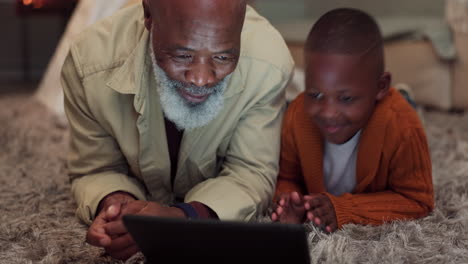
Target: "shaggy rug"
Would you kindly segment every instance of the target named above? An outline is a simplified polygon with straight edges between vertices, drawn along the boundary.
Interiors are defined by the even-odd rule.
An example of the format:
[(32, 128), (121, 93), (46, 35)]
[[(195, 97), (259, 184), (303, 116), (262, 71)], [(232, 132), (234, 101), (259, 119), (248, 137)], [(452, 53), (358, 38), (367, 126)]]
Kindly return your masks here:
[[(65, 162), (67, 142), (67, 127), (41, 105), (27, 95), (0, 95), (0, 212), (0, 263), (121, 263), (105, 255), (102, 250), (87, 245), (84, 241), (86, 227), (75, 218), (74, 211), (75, 205), (71, 197), (69, 180), (66, 175)], [(433, 171), (436, 196), (436, 210), (426, 218), (408, 222), (395, 222), (377, 227), (349, 225), (331, 235), (325, 234), (317, 230), (313, 226), (307, 225), (312, 263), (468, 263), (468, 114), (450, 114), (433, 111), (424, 113), (433, 164)], [(142, 263), (142, 255), (136, 255), (126, 263)]]

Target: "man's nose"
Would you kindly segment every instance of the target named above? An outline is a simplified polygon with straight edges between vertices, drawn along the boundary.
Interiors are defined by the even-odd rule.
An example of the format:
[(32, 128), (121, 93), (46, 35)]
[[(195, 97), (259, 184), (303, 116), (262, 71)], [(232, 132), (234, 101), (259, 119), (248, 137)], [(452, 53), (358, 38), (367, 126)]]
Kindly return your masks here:
[(212, 66), (208, 63), (204, 62), (197, 62), (199, 63), (194, 63), (191, 67), (191, 68), (186, 71), (186, 81), (199, 87), (207, 86), (211, 86), (216, 83), (216, 73)]

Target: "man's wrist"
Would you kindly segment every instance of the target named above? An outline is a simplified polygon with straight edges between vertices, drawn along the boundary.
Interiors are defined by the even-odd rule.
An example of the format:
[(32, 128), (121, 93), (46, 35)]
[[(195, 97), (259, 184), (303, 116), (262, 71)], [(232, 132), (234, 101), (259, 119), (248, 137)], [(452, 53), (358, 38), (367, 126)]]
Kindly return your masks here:
[(193, 202), (189, 202), (189, 203), (197, 212), (200, 219), (219, 219), (218, 215), (208, 206), (203, 203), (195, 201), (191, 201)]
[(185, 215), (186, 218), (191, 219), (219, 219), (219, 218), (215, 212), (210, 208), (201, 202), (193, 201), (189, 203), (178, 203), (171, 206), (171, 207), (175, 207), (183, 211)]
[(197, 212), (193, 206), (188, 203), (177, 203), (170, 206), (176, 208), (177, 208), (183, 211), (184, 214), (187, 219), (198, 219), (199, 217), (198, 213)]

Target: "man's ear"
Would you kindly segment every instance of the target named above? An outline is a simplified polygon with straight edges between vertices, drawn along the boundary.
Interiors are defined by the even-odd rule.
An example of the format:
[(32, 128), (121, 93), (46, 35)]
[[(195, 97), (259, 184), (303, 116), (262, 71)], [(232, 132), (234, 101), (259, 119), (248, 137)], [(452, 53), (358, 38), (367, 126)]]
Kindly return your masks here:
[(149, 0), (142, 0), (142, 2), (144, 13), (144, 23), (147, 30), (150, 31), (152, 27), (152, 16), (150, 10)]
[(390, 88), (390, 86), (392, 78), (391, 73), (387, 72), (384, 72), (380, 78), (379, 77), (378, 86), (379, 91), (376, 97), (377, 101), (379, 101), (383, 99), (387, 94)]

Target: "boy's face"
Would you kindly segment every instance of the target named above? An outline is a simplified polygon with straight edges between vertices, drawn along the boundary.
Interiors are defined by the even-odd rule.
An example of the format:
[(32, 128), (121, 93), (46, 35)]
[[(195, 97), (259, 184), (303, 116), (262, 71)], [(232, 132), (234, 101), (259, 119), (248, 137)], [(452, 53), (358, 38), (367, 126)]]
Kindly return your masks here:
[(356, 134), (361, 129), (365, 127), (374, 110), (376, 102), (384, 97), (388, 90), (390, 82), (390, 76), (387, 72), (380, 76), (376, 67), (378, 64), (365, 57), (354, 55), (331, 54), (316, 52), (307, 52), (306, 59), (307, 64), (306, 73), (305, 110), (320, 130), (324, 138), (328, 141), (335, 144), (341, 144), (346, 142)]

